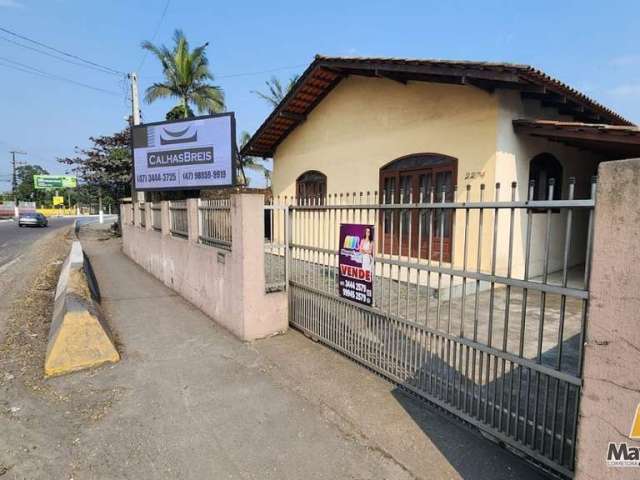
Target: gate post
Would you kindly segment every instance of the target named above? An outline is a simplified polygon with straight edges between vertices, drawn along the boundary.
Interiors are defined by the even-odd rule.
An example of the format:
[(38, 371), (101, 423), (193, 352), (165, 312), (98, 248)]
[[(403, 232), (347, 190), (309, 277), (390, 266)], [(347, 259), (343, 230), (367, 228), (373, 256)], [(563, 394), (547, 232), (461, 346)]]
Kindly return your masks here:
[(610, 443), (625, 444), (629, 447), (640, 447), (640, 431), (635, 439), (629, 437), (640, 400), (640, 242), (640, 211), (637, 203), (640, 198), (640, 159), (601, 163), (599, 168), (594, 230), (594, 237), (589, 292), (589, 305), (586, 338), (584, 349), (583, 385), (578, 426), (576, 468), (576, 479), (616, 479), (639, 478), (640, 472), (637, 458), (634, 467), (621, 468), (607, 465), (607, 457)]
[(231, 279), (238, 286), (233, 298), (236, 320), (230, 329), (243, 340), (249, 341), (283, 332), (288, 327), (287, 302), (287, 292), (266, 293), (264, 259), (264, 195), (243, 193), (231, 195), (232, 246), (231, 257), (233, 275)]

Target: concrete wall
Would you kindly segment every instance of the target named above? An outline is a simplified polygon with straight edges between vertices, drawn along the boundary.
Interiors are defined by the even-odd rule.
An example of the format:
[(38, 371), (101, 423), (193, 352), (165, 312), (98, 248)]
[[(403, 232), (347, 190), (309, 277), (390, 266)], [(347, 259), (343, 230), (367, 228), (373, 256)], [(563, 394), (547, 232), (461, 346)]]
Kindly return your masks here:
[(628, 438), (635, 412), (640, 402), (640, 289), (640, 212), (637, 201), (640, 196), (640, 159), (602, 163), (599, 168), (599, 180), (596, 210), (592, 268), (590, 282), (590, 295), (584, 363), (584, 384), (580, 410), (578, 438), (576, 479), (628, 479), (640, 477), (640, 466), (625, 468), (610, 468), (605, 464), (608, 442), (626, 442), (630, 446), (640, 447), (640, 440), (632, 440)]
[(173, 237), (169, 231), (169, 208), (164, 201), (162, 207), (162, 231), (152, 230), (149, 216), (145, 229), (141, 228), (137, 217), (135, 226), (129, 223), (131, 205), (123, 205), (123, 247), (125, 254), (169, 287), (173, 289), (242, 340), (252, 340), (268, 336), (286, 330), (288, 325), (286, 292), (265, 293), (263, 231), (264, 233), (263, 195), (232, 195), (231, 206), (232, 236), (233, 240), (231, 251), (198, 243), (198, 208), (196, 199), (187, 200), (189, 223), (189, 238)]

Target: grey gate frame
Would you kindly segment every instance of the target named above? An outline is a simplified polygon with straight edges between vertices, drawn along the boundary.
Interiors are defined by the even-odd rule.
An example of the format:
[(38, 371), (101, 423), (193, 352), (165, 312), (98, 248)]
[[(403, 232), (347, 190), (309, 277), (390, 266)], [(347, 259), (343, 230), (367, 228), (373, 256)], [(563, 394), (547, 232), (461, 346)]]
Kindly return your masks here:
[[(500, 187), (497, 183), (494, 198), (486, 201), (484, 184), (480, 188), (479, 199), (472, 201), (469, 186), (461, 202), (458, 193), (430, 192), (427, 198), (406, 198), (403, 203), (392, 203), (376, 193), (332, 195), (319, 199), (294, 200), (288, 211), (287, 281), (290, 325), (359, 362), (399, 385), (474, 426), (543, 467), (570, 478), (573, 474), (588, 296), (589, 269), (595, 199), (595, 178), (583, 199), (575, 199), (575, 180), (570, 178), (567, 199), (553, 201), (553, 181), (549, 182), (547, 201), (516, 201), (517, 187), (513, 182), (508, 201), (500, 201)], [(384, 228), (391, 245), (378, 245), (375, 261), (374, 306), (369, 308), (338, 296), (338, 228), (341, 223), (367, 223), (376, 225), (376, 241), (385, 243)], [(462, 236), (463, 255), (451, 254), (452, 263), (444, 263), (441, 248), (439, 258), (432, 258), (433, 236), (444, 232), (448, 221), (452, 232)], [(525, 265), (514, 264), (514, 247), (517, 243), (522, 250)], [(536, 254), (539, 258), (537, 273), (530, 268)], [(534, 184), (529, 185), (528, 198), (534, 198)]]

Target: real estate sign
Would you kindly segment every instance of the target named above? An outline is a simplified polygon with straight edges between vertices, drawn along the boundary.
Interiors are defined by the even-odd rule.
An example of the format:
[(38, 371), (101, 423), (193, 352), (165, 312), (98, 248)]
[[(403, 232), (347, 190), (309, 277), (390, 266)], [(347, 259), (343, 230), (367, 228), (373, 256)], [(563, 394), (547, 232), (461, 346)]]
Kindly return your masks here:
[(77, 179), (75, 176), (57, 175), (34, 175), (34, 189), (51, 189), (76, 188), (77, 186)]
[(235, 121), (233, 112), (170, 122), (160, 122), (134, 126), (132, 134), (134, 166), (135, 189), (140, 191), (151, 190), (174, 190), (228, 186), (233, 185), (235, 176)]
[(374, 226), (359, 224), (341, 224), (339, 239), (339, 296), (369, 306), (373, 305), (373, 282), (375, 274), (374, 263)]

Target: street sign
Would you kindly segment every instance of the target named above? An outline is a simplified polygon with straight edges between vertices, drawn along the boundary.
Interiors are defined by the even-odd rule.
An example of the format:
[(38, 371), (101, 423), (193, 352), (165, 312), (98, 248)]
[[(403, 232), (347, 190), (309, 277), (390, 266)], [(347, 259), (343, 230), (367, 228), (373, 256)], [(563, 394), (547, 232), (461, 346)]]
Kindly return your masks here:
[(60, 188), (58, 189), (69, 188), (77, 188), (77, 179), (75, 176), (55, 175), (34, 175), (34, 189), (53, 189)]
[(339, 296), (369, 306), (373, 306), (373, 282), (375, 274), (374, 263), (374, 226), (359, 224), (340, 224), (339, 263)]
[(235, 135), (235, 121), (233, 112), (219, 114), (169, 122), (159, 122), (133, 126), (132, 138), (133, 150), (135, 189), (139, 191), (176, 190), (230, 186), (234, 185), (236, 160)]
[(55, 206), (64, 204), (64, 197), (62, 196), (54, 196), (53, 199), (53, 205)]

